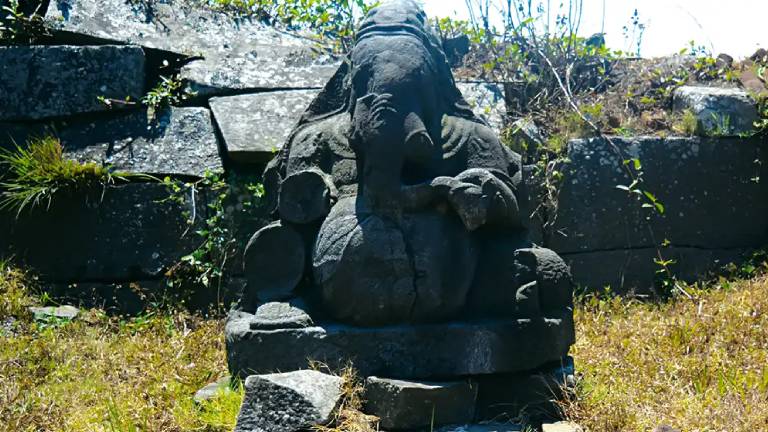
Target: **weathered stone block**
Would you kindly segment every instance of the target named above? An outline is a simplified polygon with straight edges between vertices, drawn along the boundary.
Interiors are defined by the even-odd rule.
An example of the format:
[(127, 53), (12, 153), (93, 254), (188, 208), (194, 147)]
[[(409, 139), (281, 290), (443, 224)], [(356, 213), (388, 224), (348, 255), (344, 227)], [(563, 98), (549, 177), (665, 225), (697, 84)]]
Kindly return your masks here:
[(757, 107), (755, 102), (745, 90), (734, 88), (700, 87), (692, 86), (684, 86), (675, 90), (673, 97), (673, 106), (675, 111), (690, 110), (697, 117), (699, 133), (703, 135), (734, 136), (751, 133), (755, 130), (754, 124), (758, 119)]
[(210, 105), (225, 142), (228, 156), (235, 161), (248, 163), (268, 161), (284, 144), (293, 128), (306, 108), (317, 95), (320, 90), (295, 90), (293, 91), (282, 91), (214, 98), (210, 100)]
[(120, 0), (70, 0), (50, 3), (47, 15), (51, 26), (58, 30), (59, 37), (69, 39), (78, 37), (93, 40), (115, 41), (203, 58), (182, 67), (181, 77), (187, 80), (192, 88), (202, 96), (225, 93), (235, 90), (263, 88), (321, 88), (339, 66), (336, 59), (317, 53), (314, 42), (297, 34), (282, 32), (255, 19), (240, 19), (202, 7), (194, 7), (177, 0), (158, 3), (133, 3)]
[[(557, 215), (546, 246), (562, 254), (657, 247), (665, 238), (674, 246), (713, 249), (729, 249), (764, 245), (768, 239), (768, 165), (758, 162), (766, 159), (766, 149), (762, 140), (639, 137), (635, 138), (614, 137), (613, 141), (622, 154), (617, 154), (613, 147), (602, 139), (575, 140), (568, 144), (568, 157), (571, 162), (563, 167), (564, 179), (559, 193)], [(642, 162), (643, 182), (640, 188), (653, 194), (664, 206), (664, 214), (656, 215), (641, 206), (635, 195), (619, 189), (616, 185), (629, 185), (631, 180), (622, 168), (623, 160), (638, 158)], [(647, 216), (654, 235), (649, 232)]]
[(56, 301), (70, 303), (83, 308), (98, 308), (111, 315), (137, 315), (149, 309), (155, 304), (183, 304), (188, 310), (206, 313), (213, 311), (226, 311), (231, 303), (235, 301), (240, 292), (237, 279), (227, 281), (219, 288), (207, 288), (199, 286), (195, 286), (190, 289), (176, 289), (169, 287), (165, 279), (154, 279), (152, 280), (139, 280), (128, 282), (92, 282), (46, 283), (44, 287), (46, 292)]
[(506, 112), (507, 112), (503, 86), (499, 83), (485, 82), (460, 82), (456, 85), (466, 100), (470, 105), (477, 116), (487, 122), (497, 135), (501, 133), (505, 125)]
[(0, 97), (4, 101), (0, 107), (0, 120), (24, 120), (66, 116), (83, 113), (105, 111), (109, 108), (98, 100), (100, 96), (122, 100), (129, 96), (135, 100), (140, 99), (144, 89), (144, 54), (141, 48), (126, 46), (33, 46), (29, 47), (0, 47), (0, 62), (3, 66), (3, 78), (0, 82)]
[(574, 330), (571, 312), (567, 311), (556, 317), (482, 322), (455, 322), (436, 324), (366, 328), (335, 324), (320, 324), (312, 327), (275, 330), (254, 330), (251, 326), (255, 315), (237, 311), (230, 313), (225, 329), (228, 361), (230, 372), (243, 378), (250, 373), (261, 373), (306, 368), (308, 359), (324, 362), (333, 368), (343, 367), (347, 360), (352, 360), (362, 376), (387, 376), (402, 379), (427, 379), (445, 377), (523, 371), (529, 370), (564, 357), (574, 340)]
[(209, 111), (200, 107), (180, 108), (173, 107), (158, 113), (155, 119), (148, 118), (145, 111), (101, 121), (72, 123), (70, 127), (61, 130), (59, 135), (67, 156), (82, 162), (93, 161), (111, 165), (115, 170), (150, 174), (158, 176), (174, 175), (203, 177), (206, 171), (222, 171), (223, 167), (219, 152), (218, 143)]
[[(9, 241), (11, 253), (41, 275), (44, 280), (61, 282), (116, 281), (155, 279), (161, 277), (168, 268), (199, 245), (199, 239), (193, 234), (205, 218), (205, 199), (198, 193), (193, 204), (189, 193), (179, 197), (181, 201), (168, 199), (171, 193), (165, 185), (154, 183), (132, 183), (57, 195), (49, 209), (39, 207), (29, 212), (23, 212), (13, 224)], [(191, 227), (186, 223), (195, 205), (198, 217), (195, 225)]]
[[(290, 90), (211, 98), (210, 105), (223, 136), (229, 157), (236, 162), (251, 163), (265, 162), (272, 158), (283, 146), (291, 131), (313, 99), (319, 94), (319, 90), (308, 89), (306, 90)], [(497, 133), (501, 131), (506, 110), (502, 88), (499, 84), (479, 82), (475, 83), (457, 83), (458, 87), (477, 115), (488, 122)]]
[(61, 141), (66, 157), (83, 162), (95, 162), (111, 166), (116, 171), (151, 174), (161, 178), (165, 175), (192, 177), (202, 177), (206, 171), (223, 171), (223, 164), (219, 154), (218, 142), (209, 111), (204, 108), (195, 107), (183, 108), (173, 107), (157, 113), (154, 119), (147, 116), (146, 110), (89, 120), (58, 121), (24, 124), (0, 123), (0, 130), (6, 129), (6, 136), (0, 136), (0, 148), (13, 149), (15, 143), (23, 147), (28, 140), (47, 135), (55, 136)]
[(277, 374), (249, 376), (245, 382), (245, 395), (234, 432), (296, 432), (305, 430), (313, 426), (328, 424), (332, 419), (332, 415), (342, 397), (342, 378), (310, 370), (299, 370), (299, 371)]
[[(599, 251), (569, 254), (563, 254), (562, 257), (570, 267), (575, 285), (596, 290), (610, 286), (613, 292), (646, 294), (653, 293), (659, 277), (665, 276), (656, 273), (661, 269), (655, 261), (659, 256), (656, 248), (640, 248)], [(661, 249), (663, 259), (676, 261), (670, 267), (672, 274), (682, 280), (692, 282), (700, 280), (723, 269), (728, 263), (741, 263), (749, 249), (714, 249), (675, 247)]]
[(474, 418), (474, 408), (478, 390), (476, 383), (469, 381), (443, 382), (421, 382), (397, 380), (374, 377), (369, 377), (366, 381), (364, 396), (366, 400), (364, 411), (379, 418), (379, 426), (386, 430), (400, 430), (413, 429), (450, 424), (461, 424), (471, 422)]

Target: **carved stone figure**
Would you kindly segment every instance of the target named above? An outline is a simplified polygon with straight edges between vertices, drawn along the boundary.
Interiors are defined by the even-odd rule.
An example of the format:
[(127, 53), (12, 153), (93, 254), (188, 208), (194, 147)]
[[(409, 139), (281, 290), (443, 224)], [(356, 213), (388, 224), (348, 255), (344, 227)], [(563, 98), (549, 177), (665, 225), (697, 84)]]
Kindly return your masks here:
[[(419, 5), (407, 0), (395, 0), (370, 11), (345, 62), (303, 115), (278, 156), (268, 165), (264, 178), (267, 198), (276, 220), (258, 231), (247, 244), (244, 262), (248, 283), (238, 307), (230, 312), (225, 329), (228, 363), (231, 375), (244, 379), (250, 375), (305, 369), (310, 359), (337, 369), (352, 361), (360, 376), (390, 379), (384, 393), (367, 395), (379, 401), (364, 408), (397, 431), (414, 427), (411, 405), (423, 406), (435, 422), (487, 420), (504, 415), (517, 418), (521, 411), (555, 412), (552, 390), (566, 386), (574, 368), (567, 354), (574, 341), (571, 275), (557, 253), (531, 244), (520, 213), (526, 201), (520, 156), (502, 145), (489, 127), (474, 115), (456, 87), (438, 38), (431, 32)], [(459, 411), (443, 393), (449, 388), (470, 388), (473, 392)], [(415, 389), (416, 398), (405, 411), (388, 409), (403, 405), (401, 388)], [(240, 417), (278, 415), (245, 403)], [(417, 424), (430, 417), (418, 415)]]
[[(438, 38), (429, 30), (424, 12), (410, 0), (387, 3), (371, 11), (361, 26), (354, 46), (346, 61), (303, 116), (279, 155), (269, 164), (265, 174), (266, 191), (280, 221), (255, 234), (245, 255), (249, 286), (242, 308), (253, 311), (259, 301), (282, 300), (301, 294), (335, 320), (361, 326), (443, 321), (464, 316), (513, 316), (522, 312), (539, 315), (541, 306), (568, 307), (572, 293), (566, 267), (553, 252), (532, 248), (522, 223), (519, 204), (524, 197), (520, 156), (502, 145), (490, 128), (474, 115), (457, 88)], [(550, 276), (540, 273), (540, 260), (547, 267), (560, 269)], [(274, 253), (281, 248), (301, 249), (289, 253)]]

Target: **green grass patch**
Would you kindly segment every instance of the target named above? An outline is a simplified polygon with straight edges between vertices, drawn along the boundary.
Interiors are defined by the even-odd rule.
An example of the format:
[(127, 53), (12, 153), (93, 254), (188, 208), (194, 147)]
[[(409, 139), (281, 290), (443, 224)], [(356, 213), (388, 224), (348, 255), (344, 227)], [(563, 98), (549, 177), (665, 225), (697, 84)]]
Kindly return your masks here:
[(12, 209), (19, 214), (25, 209), (41, 206), (49, 208), (55, 196), (63, 192), (70, 192), (81, 189), (87, 189), (96, 186), (106, 187), (117, 179), (126, 180), (130, 177), (136, 177), (140, 175), (120, 172), (112, 172), (109, 167), (92, 162), (83, 163), (65, 158), (63, 154), (63, 147), (57, 138), (49, 136), (30, 140), (25, 147), (17, 145), (15, 151), (0, 151), (0, 165), (7, 167), (7, 173), (0, 183), (0, 209)]

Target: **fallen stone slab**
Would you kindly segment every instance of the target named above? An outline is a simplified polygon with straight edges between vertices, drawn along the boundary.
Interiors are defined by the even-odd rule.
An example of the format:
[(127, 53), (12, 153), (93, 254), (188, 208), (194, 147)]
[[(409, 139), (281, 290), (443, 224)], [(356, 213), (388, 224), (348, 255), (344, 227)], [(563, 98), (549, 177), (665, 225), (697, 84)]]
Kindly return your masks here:
[[(338, 324), (317, 324), (313, 327), (263, 330), (253, 329), (254, 314), (234, 310), (228, 317), (225, 330), (228, 364), (231, 375), (243, 378), (252, 373), (262, 373), (305, 368), (309, 359), (325, 363), (333, 369), (341, 368), (351, 359), (361, 376), (385, 376), (400, 379), (430, 380), (447, 377), (523, 371), (531, 370), (549, 362), (557, 361), (566, 355), (574, 340), (574, 328), (570, 311), (564, 311), (561, 316), (545, 318), (504, 320), (364, 328)], [(547, 340), (548, 344), (540, 344), (540, 340)]]
[(678, 112), (689, 110), (696, 116), (698, 123), (698, 133), (707, 136), (737, 136), (755, 132), (754, 124), (758, 119), (758, 115), (756, 103), (743, 89), (731, 88), (703, 87), (693, 86), (684, 86), (674, 90), (673, 101), (673, 109)]
[(99, 101), (99, 97), (123, 100), (127, 97), (137, 101), (144, 93), (145, 60), (142, 48), (127, 46), (20, 46), (16, 47), (0, 47), (0, 62), (3, 66), (3, 78), (0, 82), (0, 97), (4, 101), (0, 106), (0, 120), (31, 120), (105, 111), (109, 108)]
[(30, 307), (29, 310), (36, 319), (55, 318), (59, 319), (72, 320), (78, 316), (80, 312), (78, 308), (68, 305), (61, 306), (37, 307)]
[(325, 374), (311, 370), (301, 370), (293, 372), (264, 375), (252, 375), (245, 380), (245, 395), (234, 432), (298, 432), (314, 426), (328, 424), (343, 395), (342, 388), (343, 380), (339, 377)]
[(425, 382), (407, 381), (373, 377), (366, 379), (364, 399), (365, 399), (364, 412), (380, 419), (379, 426), (386, 430), (405, 430), (444, 425), (469, 423), (473, 420), (475, 404), (478, 389), (476, 383), (468, 380), (451, 382)]
[[(612, 137), (613, 142), (620, 153), (604, 139), (596, 138), (571, 141), (568, 146), (568, 163), (561, 168), (564, 176), (559, 192), (556, 217), (546, 246), (561, 254), (658, 247), (667, 238), (673, 246), (712, 249), (729, 249), (745, 247), (758, 247), (768, 242), (768, 181), (768, 164), (758, 162), (766, 159), (768, 150), (761, 139), (708, 138)], [(663, 214), (653, 214), (653, 210), (642, 208), (635, 195), (616, 187), (629, 185), (632, 181), (623, 169), (624, 161), (632, 158), (640, 159), (643, 173), (642, 190), (653, 194), (663, 206)], [(649, 216), (653, 235), (649, 232), (647, 220)]]
[(270, 159), (282, 148), (295, 124), (299, 121), (302, 114), (319, 92), (319, 90), (296, 90), (269, 92), (216, 98), (210, 99), (210, 105), (225, 142), (228, 157), (237, 162), (251, 163), (266, 162)]
[(452, 426), (448, 426), (437, 429), (436, 432), (523, 432), (531, 429), (519, 424), (507, 423), (488, 423), (484, 424), (471, 424)]
[(160, 177), (167, 175), (203, 177), (206, 172), (223, 171), (223, 165), (219, 153), (219, 146), (210, 113), (206, 108), (196, 107), (183, 108), (171, 107), (156, 114), (156, 118), (149, 118), (146, 111), (138, 111), (128, 115), (88, 122), (76, 122), (58, 132), (67, 157), (83, 162), (93, 161), (112, 166), (113, 170), (150, 174)]
[(583, 428), (576, 423), (563, 421), (563, 422), (550, 423), (546, 423), (542, 425), (542, 432), (583, 432)]
[(71, 0), (50, 2), (46, 17), (60, 39), (102, 40), (135, 45), (201, 58), (182, 67), (181, 75), (200, 96), (208, 96), (246, 89), (321, 88), (337, 69), (339, 61), (318, 51), (316, 42), (299, 34), (278, 30), (255, 19), (238, 18), (203, 7), (194, 7), (187, 2), (176, 0), (162, 2), (127, 2), (123, 0)]
[[(283, 147), (290, 133), (308, 106), (320, 92), (319, 90), (286, 90), (211, 98), (210, 105), (215, 119), (222, 133), (224, 139), (228, 157), (237, 162), (248, 163), (263, 163), (268, 161)], [(497, 134), (501, 132), (506, 111), (502, 86), (495, 83), (457, 83), (458, 87), (477, 115), (488, 122)]]
[[(158, 279), (183, 256), (195, 250), (200, 245), (200, 239), (194, 233), (204, 225), (206, 201), (204, 192), (193, 197), (188, 192), (171, 200), (172, 192), (165, 185), (158, 183), (129, 183), (58, 194), (49, 208), (43, 206), (21, 213), (18, 218), (13, 220), (8, 244), (10, 252), (26, 265), (34, 269), (45, 282), (92, 282)], [(195, 206), (198, 216), (191, 227), (187, 222)]]

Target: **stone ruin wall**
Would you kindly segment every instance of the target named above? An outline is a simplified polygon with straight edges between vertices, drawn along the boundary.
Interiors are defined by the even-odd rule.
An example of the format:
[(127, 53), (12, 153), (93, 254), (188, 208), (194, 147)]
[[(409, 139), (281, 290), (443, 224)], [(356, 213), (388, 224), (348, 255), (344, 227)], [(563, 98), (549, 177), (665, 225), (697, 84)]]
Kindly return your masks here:
[[(206, 170), (225, 170), (237, 194), (225, 206), (237, 229), (239, 249), (233, 256), (234, 277), (223, 292), (194, 294), (200, 304), (229, 299), (242, 285), (239, 257), (244, 242), (268, 219), (255, 208), (242, 206), (248, 195), (244, 183), (256, 180), (300, 116), (337, 67), (339, 59), (318, 55), (310, 41), (250, 22), (238, 22), (209, 12), (175, 9), (163, 4), (151, 12), (165, 24), (162, 29), (141, 17), (147, 13), (120, 0), (51, 2), (45, 17), (57, 28), (49, 46), (0, 47), (3, 78), (0, 82), (0, 145), (6, 148), (53, 127), (69, 158), (109, 162), (118, 170), (186, 180), (201, 178)], [(629, 183), (620, 170), (621, 161), (600, 138), (570, 142), (556, 214), (541, 210), (541, 174), (534, 166), (526, 167), (531, 191), (528, 207), (531, 231), (539, 244), (557, 251), (571, 266), (576, 283), (597, 290), (609, 284), (614, 290), (647, 292), (654, 282), (656, 246), (666, 239), (671, 242), (664, 255), (677, 261), (673, 268), (680, 277), (692, 280), (766, 244), (768, 233), (768, 180), (763, 139), (731, 137), (681, 138), (636, 137), (615, 139), (616, 144), (643, 161), (646, 189), (654, 192), (667, 209), (662, 217), (651, 219), (652, 236), (639, 203), (614, 186)], [(117, 183), (102, 192), (87, 191), (17, 218), (9, 212), (0, 213), (0, 254), (13, 256), (33, 268), (52, 292), (83, 298), (102, 298), (119, 308), (140, 308), (147, 297), (132, 287), (161, 291), (166, 270), (201, 243), (192, 233), (204, 223), (210, 197), (204, 193), (168, 200), (168, 187), (160, 182)], [(159, 77), (175, 68), (196, 94), (183, 105), (159, 112), (152, 122), (141, 105), (114, 103), (108, 108), (98, 97), (137, 101)], [(499, 131), (504, 127), (504, 85), (476, 81), (458, 85), (477, 113)], [(186, 225), (184, 212), (198, 215), (193, 228)]]

